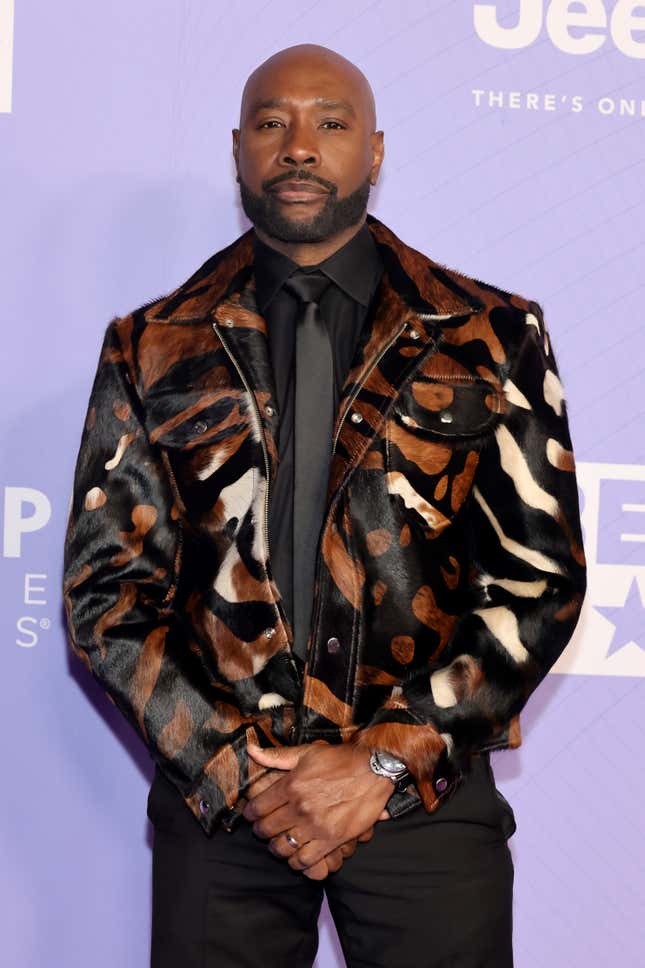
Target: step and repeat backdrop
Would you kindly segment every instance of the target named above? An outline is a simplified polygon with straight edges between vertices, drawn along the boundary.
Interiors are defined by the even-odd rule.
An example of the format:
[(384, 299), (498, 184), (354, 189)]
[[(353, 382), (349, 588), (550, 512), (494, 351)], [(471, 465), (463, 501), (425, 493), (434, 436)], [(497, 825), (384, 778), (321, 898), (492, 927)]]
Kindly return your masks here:
[[(248, 227), (239, 203), (231, 146), (243, 84), (251, 71), (274, 51), (304, 41), (324, 44), (354, 61), (372, 82), (387, 155), (369, 209), (405, 240), (438, 261), (542, 303), (567, 394), (580, 486), (590, 588), (575, 638), (524, 709), (522, 748), (491, 755), (497, 784), (514, 809), (518, 829), (510, 841), (515, 867), (514, 937), (517, 968), (645, 964), (644, 700), (645, 696), (645, 2), (510, 0), (488, 3), (423, 0), (309, 0), (303, 5), (255, 0), (232, 5), (204, 0), (114, 0), (104, 5), (68, 0), (0, 0), (0, 243), (2, 336), (0, 625), (2, 649), (0, 848), (1, 962), (14, 968), (142, 968), (149, 959), (152, 830), (145, 809), (153, 768), (146, 750), (66, 644), (61, 597), (62, 548), (75, 457), (102, 336), (108, 320), (168, 291)], [(336, 968), (344, 964), (327, 908), (323, 908), (317, 968)]]

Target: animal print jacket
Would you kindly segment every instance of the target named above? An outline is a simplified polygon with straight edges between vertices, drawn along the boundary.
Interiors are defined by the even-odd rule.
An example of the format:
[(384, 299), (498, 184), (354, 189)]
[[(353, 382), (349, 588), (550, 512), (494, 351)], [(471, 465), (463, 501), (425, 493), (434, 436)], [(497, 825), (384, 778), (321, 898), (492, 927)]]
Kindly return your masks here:
[(562, 387), (540, 304), (444, 267), (405, 244), (370, 214), (366, 219), (386, 266), (344, 386), (335, 424), (325, 519), (321, 530), (307, 662), (301, 678), (291, 655), (292, 634), (271, 569), (266, 520), (277, 463), (278, 413), (266, 329), (254, 299), (252, 228), (213, 256), (178, 290), (107, 324), (80, 442), (64, 549), (64, 596), (71, 646), (145, 743), (159, 769), (174, 784), (207, 836), (239, 820), (247, 785), (266, 771), (245, 753), (248, 740), (267, 746), (320, 741), (386, 749), (406, 761), (416, 780), (406, 792), (393, 792), (388, 805), (393, 817), (419, 804), (433, 813), (463, 779), (473, 753), (520, 746), (520, 711), (565, 647), (577, 623), (586, 583), (575, 470)]

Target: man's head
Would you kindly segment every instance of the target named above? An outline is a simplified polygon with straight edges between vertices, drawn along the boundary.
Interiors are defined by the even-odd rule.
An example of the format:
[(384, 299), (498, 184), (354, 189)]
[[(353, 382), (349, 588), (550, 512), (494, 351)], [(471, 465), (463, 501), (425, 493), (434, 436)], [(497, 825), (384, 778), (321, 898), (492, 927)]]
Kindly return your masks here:
[(383, 156), (383, 131), (377, 131), (374, 99), (370, 84), (358, 68), (339, 54), (318, 45), (302, 44), (277, 52), (262, 64), (249, 76), (242, 94), (239, 129), (233, 129), (233, 149), (243, 209), (260, 234), (289, 244), (316, 243), (350, 237), (364, 219), (371, 185), (376, 183)]

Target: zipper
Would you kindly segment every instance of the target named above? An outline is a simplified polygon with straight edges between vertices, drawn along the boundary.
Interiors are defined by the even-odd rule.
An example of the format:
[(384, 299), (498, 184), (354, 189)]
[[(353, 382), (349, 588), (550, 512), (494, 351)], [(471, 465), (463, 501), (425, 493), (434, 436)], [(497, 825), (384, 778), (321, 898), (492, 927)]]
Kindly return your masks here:
[(479, 383), (491, 386), (491, 388), (495, 389), (495, 385), (481, 377), (469, 374), (456, 375), (444, 374), (434, 374), (427, 378), (432, 381), (446, 382), (451, 384), (470, 383), (470, 382)]
[[(263, 531), (265, 546), (265, 562), (269, 562), (269, 540), (268, 521), (270, 478), (270, 466), (260, 411), (256, 398), (240, 366), (218, 327), (216, 322), (212, 320), (212, 327), (219, 338), (227, 354), (234, 366), (241, 380), (251, 399), (259, 431), (262, 450), (264, 459), (266, 483), (264, 501), (263, 524)], [(299, 685), (302, 685), (302, 680), (290, 646), (290, 659)], [(274, 606), (283, 625), (285, 625), (280, 612), (280, 606), (274, 602)]]

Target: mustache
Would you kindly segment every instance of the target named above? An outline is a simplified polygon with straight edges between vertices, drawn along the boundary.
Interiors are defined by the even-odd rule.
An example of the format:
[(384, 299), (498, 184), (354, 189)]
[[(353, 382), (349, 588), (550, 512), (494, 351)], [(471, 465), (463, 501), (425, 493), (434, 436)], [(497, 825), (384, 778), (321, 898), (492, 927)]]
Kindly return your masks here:
[(308, 181), (316, 183), (320, 185), (330, 192), (335, 194), (337, 191), (337, 186), (333, 183), (323, 178), (313, 175), (309, 172), (302, 169), (289, 171), (267, 180), (262, 183), (262, 187), (264, 191), (269, 191), (275, 186), (285, 181)]

